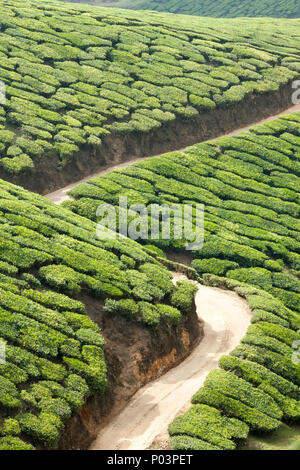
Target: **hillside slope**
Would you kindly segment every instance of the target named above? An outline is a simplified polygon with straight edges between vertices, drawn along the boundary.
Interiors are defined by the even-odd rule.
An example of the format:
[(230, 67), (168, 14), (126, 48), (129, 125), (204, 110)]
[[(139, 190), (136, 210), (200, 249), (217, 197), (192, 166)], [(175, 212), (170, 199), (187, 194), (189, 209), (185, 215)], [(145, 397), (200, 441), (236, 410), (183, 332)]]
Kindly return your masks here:
[[(92, 220), (97, 220), (96, 209), (101, 202), (117, 203), (119, 196), (128, 195), (128, 205), (139, 202), (148, 205), (154, 203), (181, 204), (185, 202), (205, 204), (205, 242), (202, 250), (193, 252), (195, 259), (191, 265), (200, 273), (225, 274), (231, 278), (257, 286), (280, 298), (287, 307), (300, 311), (300, 283), (296, 276), (300, 268), (299, 208), (300, 142), (300, 113), (294, 113), (252, 128), (251, 132), (241, 133), (234, 137), (224, 137), (210, 143), (198, 144), (181, 151), (147, 159), (75, 186), (69, 193), (76, 201), (65, 201), (62, 205)], [(185, 248), (187, 241), (174, 238), (170, 240), (151, 240), (162, 249), (181, 251)]]
[(151, 10), (175, 13), (193, 15), (212, 17), (227, 17), (231, 18), (238, 17), (273, 17), (294, 18), (300, 16), (300, 6), (298, 0), (217, 0), (213, 1), (209, 0), (139, 0), (84, 0), (80, 3), (88, 3), (92, 4), (118, 7), (132, 9), (138, 9)]
[[(189, 349), (180, 344), (182, 335), (188, 335), (191, 326), (190, 347), (199, 337), (199, 327), (191, 314), (195, 289), (187, 287), (184, 297), (188, 302), (182, 310), (185, 314), (183, 319), (179, 310), (172, 305), (175, 289), (170, 273), (134, 241), (127, 239), (98, 240), (95, 224), (51, 203), (42, 197), (0, 180), (0, 360), (0, 450), (12, 449), (56, 447), (66, 421), (79, 410), (89, 397), (97, 396), (100, 401), (110, 377), (111, 396), (106, 398), (107, 403), (113, 401), (117, 386), (127, 388), (127, 399), (147, 379), (148, 367), (172, 351), (168, 364), (161, 364), (161, 371), (180, 358), (181, 353), (187, 354)], [(81, 444), (87, 434), (81, 425)]]
[[(228, 353), (239, 344), (249, 325), (251, 317), (251, 312), (246, 301), (233, 292), (197, 284), (198, 289), (195, 300), (197, 311), (200, 319), (204, 321), (204, 338), (187, 359), (158, 379), (143, 387), (130, 401), (122, 412), (108, 423), (91, 446), (91, 450), (146, 450), (160, 433), (165, 436), (169, 423), (182, 409), (189, 405), (190, 398), (199, 388), (210, 370), (214, 369), (218, 360), (223, 354)], [(177, 274), (175, 279), (186, 279), (183, 275)]]
[[(133, 138), (129, 148), (135, 147), (137, 136), (150, 135), (160, 129), (167, 130), (175, 121), (179, 124), (176, 135), (180, 135), (180, 125), (190, 121), (193, 127), (201, 127), (193, 121), (204, 113), (237, 105), (250, 96), (255, 96), (251, 106), (254, 113), (257, 97), (275, 93), (299, 75), (300, 67), (299, 24), (298, 20), (227, 20), (192, 18), (162, 14), (134, 12), (55, 2), (12, 0), (9, 5), (0, 0), (0, 7), (6, 5), (1, 18), (0, 47), (0, 80), (4, 82), (6, 97), (1, 97), (0, 114), (0, 176), (40, 192), (53, 189), (59, 180), (59, 173), (71, 174), (70, 161), (76, 155), (76, 163), (81, 172), (92, 159), (99, 163), (102, 144), (106, 143), (104, 155), (109, 151), (117, 153), (117, 136), (129, 136)], [(285, 100), (290, 100), (290, 86)], [(60, 171), (51, 174), (49, 167)], [(277, 107), (288, 105), (283, 100)]]
[[(233, 290), (246, 299), (253, 313), (252, 323), (241, 343), (229, 356), (220, 359), (221, 370), (214, 370), (209, 373), (203, 386), (192, 399), (194, 406), (185, 414), (170, 423), (171, 446), (176, 449), (191, 450), (235, 449), (240, 439), (247, 438), (249, 432), (265, 432), (277, 429), (282, 421), (300, 420), (300, 368), (292, 359), (300, 337), (300, 227), (299, 223), (300, 153), (300, 113), (294, 113), (257, 126), (234, 137), (224, 137), (209, 143), (195, 145), (184, 150), (149, 159), (95, 178), (74, 188), (69, 193), (75, 200), (65, 201), (62, 205), (92, 220), (96, 220), (96, 208), (100, 202), (118, 203), (118, 197), (127, 195), (130, 203), (179, 205), (182, 209), (184, 204), (204, 204), (205, 226), (205, 242), (201, 249), (193, 252), (192, 265), (203, 278), (204, 284)], [(152, 239), (152, 243), (169, 252), (185, 252), (187, 241), (172, 236), (170, 240), (165, 239), (160, 231), (160, 239)]]

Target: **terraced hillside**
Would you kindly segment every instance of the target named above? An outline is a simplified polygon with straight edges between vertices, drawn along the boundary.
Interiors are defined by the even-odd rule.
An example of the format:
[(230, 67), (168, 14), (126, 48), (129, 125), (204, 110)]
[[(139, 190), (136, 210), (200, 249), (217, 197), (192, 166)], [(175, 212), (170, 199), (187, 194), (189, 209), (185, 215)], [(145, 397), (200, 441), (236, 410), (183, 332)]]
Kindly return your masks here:
[[(191, 139), (195, 142), (208, 135), (211, 130), (216, 134), (236, 125), (235, 121), (250, 120), (254, 112), (268, 114), (290, 104), (290, 82), (300, 74), (299, 22), (295, 20), (222, 20), (206, 19), (160, 14), (115, 10), (67, 3), (13, 0), (7, 1), (1, 0), (0, 63), (0, 79), (3, 83), (0, 110), (0, 177), (43, 193), (90, 172), (118, 155), (127, 158), (133, 151), (153, 153), (155, 144), (171, 149)], [(236, 106), (245, 102), (244, 113)], [(213, 114), (215, 109), (223, 110), (225, 114)], [(259, 101), (265, 96), (267, 101)]]
[[(212, 371), (208, 376), (204, 386), (193, 398), (194, 407), (170, 424), (171, 446), (176, 449), (233, 449), (250, 432), (264, 432), (278, 429), (282, 420), (292, 421), (300, 418), (299, 392), (300, 380), (300, 367), (292, 362), (294, 341), (299, 341), (300, 313), (300, 248), (299, 201), (300, 113), (295, 113), (253, 128), (235, 137), (224, 137), (209, 143), (195, 145), (184, 150), (149, 159), (91, 180), (72, 189), (69, 194), (76, 199), (63, 202), (64, 207), (96, 221), (96, 207), (103, 202), (117, 205), (119, 196), (127, 195), (130, 203), (179, 205), (205, 203), (205, 243), (200, 251), (193, 252), (194, 258), (192, 264), (206, 284), (235, 290), (239, 295), (246, 298), (253, 313), (252, 324), (242, 342), (230, 355), (222, 358), (220, 362), (221, 370)], [(165, 240), (161, 232), (160, 239), (152, 240), (153, 244), (171, 253), (182, 252), (187, 244), (187, 240)]]
[[(287, 307), (300, 311), (300, 283), (296, 276), (300, 269), (299, 218), (300, 130), (300, 115), (296, 113), (252, 128), (250, 133), (241, 133), (236, 137), (222, 137), (211, 143), (198, 144), (180, 152), (175, 152), (149, 159), (110, 173), (77, 186), (68, 193), (76, 201), (67, 201), (62, 204), (85, 217), (96, 220), (96, 209), (101, 202), (116, 203), (120, 195), (127, 195), (129, 203), (164, 204), (205, 203), (205, 242), (203, 248), (194, 254), (192, 265), (200, 274), (207, 273), (226, 276), (261, 288), (280, 298)], [(186, 244), (185, 240), (161, 240), (153, 240), (160, 248), (181, 251)]]
[[(140, 361), (144, 374), (150, 358), (142, 358), (143, 354), (150, 356), (149, 344), (153, 340), (159, 357), (161, 323), (165, 323), (167, 332), (162, 340), (167, 343), (169, 334), (172, 338), (171, 350), (182, 332), (175, 329), (181, 321), (180, 309), (186, 314), (192, 307), (194, 290), (180, 286), (179, 293), (188, 302), (181, 308), (172, 283), (172, 276), (167, 270), (136, 243), (128, 239), (119, 240), (109, 239), (101, 241), (97, 238), (95, 224), (56, 206), (43, 198), (0, 180), (0, 224), (1, 228), (0, 251), (0, 329), (1, 353), (0, 374), (0, 450), (11, 449), (31, 449), (34, 444), (39, 448), (56, 446), (66, 421), (94, 394), (101, 398), (107, 384), (107, 377), (114, 378), (116, 389), (123, 366), (128, 382), (127, 389), (137, 379), (130, 370), (130, 354), (134, 356), (129, 328), (135, 328), (133, 334), (138, 344), (139, 336), (144, 335), (143, 348), (133, 367), (138, 370)], [(114, 365), (108, 372), (103, 352), (105, 342), (98, 325), (103, 331), (108, 343), (106, 355)], [(4, 343), (6, 363), (2, 356)], [(200, 333), (195, 326), (195, 338)], [(128, 340), (122, 352), (122, 344)]]
[(239, 17), (273, 17), (294, 18), (300, 16), (300, 6), (298, 0), (217, 0), (213, 1), (207, 0), (113, 0), (81, 0), (81, 3), (86, 3), (132, 9), (154, 10), (161, 12), (166, 12), (213, 17), (228, 17), (232, 18)]
[(295, 343), (299, 345), (300, 333), (299, 327), (300, 321), (299, 314), (285, 308), (281, 302), (263, 290), (238, 281), (206, 274), (203, 281), (209, 285), (233, 290), (247, 300), (253, 312), (252, 322), (240, 344), (228, 355), (222, 356), (219, 362), (219, 369), (212, 370), (207, 376), (203, 386), (192, 398), (192, 407), (184, 414), (176, 418), (169, 426), (170, 444), (173, 449), (192, 450), (233, 450), (248, 437), (250, 432), (258, 436), (262, 433), (269, 433), (278, 429), (283, 421), (288, 423), (299, 422), (300, 416), (300, 369), (296, 362), (291, 361), (295, 353)]

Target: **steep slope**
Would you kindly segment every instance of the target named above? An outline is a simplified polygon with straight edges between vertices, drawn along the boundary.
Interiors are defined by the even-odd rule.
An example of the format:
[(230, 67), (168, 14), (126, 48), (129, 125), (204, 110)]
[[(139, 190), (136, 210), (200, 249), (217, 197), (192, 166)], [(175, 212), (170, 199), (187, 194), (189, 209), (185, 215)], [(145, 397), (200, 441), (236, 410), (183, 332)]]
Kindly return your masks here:
[(256, 115), (268, 115), (288, 106), (291, 101), (291, 81), (299, 75), (299, 22), (295, 20), (227, 20), (192, 18), (163, 14), (136, 12), (54, 2), (12, 0), (8, 3), (0, 0), (4, 10), (1, 19), (0, 44), (0, 79), (3, 83), (0, 110), (0, 177), (40, 192), (45, 192), (105, 165), (108, 159), (127, 157), (133, 153), (152, 154), (156, 144), (172, 150), (177, 145), (199, 141), (214, 132), (213, 138), (225, 128), (233, 128), (238, 120), (246, 123)]
[(217, 17), (227, 17), (231, 18), (238, 17), (273, 17), (294, 18), (300, 16), (300, 8), (298, 0), (216, 0), (213, 2), (209, 0), (159, 0), (81, 0), (80, 3), (85, 3), (132, 9), (154, 10), (156, 11), (193, 15)]
[[(0, 352), (0, 450), (12, 449), (56, 447), (66, 422), (77, 413), (89, 397), (94, 397), (94, 407), (100, 418), (101, 398), (108, 383), (110, 390), (105, 399), (107, 414), (117, 397), (119, 401), (128, 399), (141, 385), (173, 365), (186, 355), (201, 336), (193, 305), (195, 288), (181, 286), (184, 308), (177, 301), (175, 309), (173, 297), (176, 291), (169, 272), (135, 242), (125, 238), (101, 240), (97, 238), (95, 224), (54, 205), (42, 197), (0, 180)], [(82, 424), (81, 430), (81, 442), (90, 437)], [(153, 367), (156, 361), (160, 362), (160, 368)]]
[[(76, 186), (69, 193), (76, 201), (65, 201), (63, 205), (80, 214), (97, 221), (96, 209), (102, 201), (118, 205), (119, 196), (128, 195), (128, 205), (139, 202), (148, 205), (155, 203), (177, 204), (182, 205), (186, 202), (193, 204), (205, 203), (205, 243), (202, 249), (193, 253), (195, 259), (192, 264), (199, 273), (226, 274), (231, 278), (256, 285), (279, 297), (290, 308), (300, 309), (300, 284), (295, 275), (299, 272), (299, 194), (300, 114), (294, 113), (252, 128), (251, 132), (241, 133), (234, 137), (223, 137), (209, 143), (195, 145), (182, 151), (148, 159), (127, 167), (112, 172)], [(151, 241), (166, 250), (182, 250), (186, 246), (187, 240), (178, 240), (174, 238)]]
[[(178, 366), (170, 371), (162, 377), (142, 388), (130, 401), (124, 410), (101, 431), (91, 448), (95, 450), (99, 449), (122, 450), (143, 450), (150, 446), (158, 433), (165, 432), (169, 423), (183, 407), (187, 406), (192, 396), (203, 382), (209, 371), (215, 368), (218, 360), (222, 354), (229, 353), (234, 347), (238, 345), (250, 323), (251, 313), (246, 301), (234, 293), (198, 284), (198, 291), (195, 299), (198, 315), (204, 322), (204, 338), (191, 355)], [(176, 274), (176, 279), (185, 279), (184, 275)]]
[[(149, 159), (95, 178), (72, 189), (69, 194), (76, 200), (64, 201), (63, 206), (96, 221), (95, 209), (101, 201), (117, 205), (119, 196), (127, 195), (130, 203), (179, 205), (182, 209), (184, 204), (204, 204), (205, 224), (205, 242), (201, 249), (193, 252), (192, 264), (207, 285), (230, 289), (246, 299), (253, 314), (252, 323), (241, 343), (230, 355), (220, 358), (220, 369), (211, 371), (202, 387), (192, 399), (193, 407), (170, 424), (171, 446), (176, 449), (210, 450), (215, 449), (234, 449), (250, 432), (265, 432), (277, 429), (282, 421), (298, 421), (300, 417), (300, 369), (293, 357), (300, 339), (300, 263), (299, 186), (300, 128), (300, 113), (294, 113), (257, 126), (234, 137), (224, 137), (209, 143), (195, 145), (184, 150)], [(179, 252), (184, 253), (188, 241), (174, 237), (166, 241), (160, 231), (160, 238), (150, 240), (153, 244), (170, 252), (170, 257)]]

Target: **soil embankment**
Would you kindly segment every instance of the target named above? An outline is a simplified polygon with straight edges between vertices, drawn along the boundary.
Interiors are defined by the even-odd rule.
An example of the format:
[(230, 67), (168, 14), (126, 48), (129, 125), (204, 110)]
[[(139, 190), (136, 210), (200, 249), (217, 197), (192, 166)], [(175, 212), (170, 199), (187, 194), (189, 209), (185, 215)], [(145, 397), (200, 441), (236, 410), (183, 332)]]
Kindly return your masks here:
[[(158, 435), (166, 432), (168, 425), (179, 412), (189, 406), (191, 396), (202, 386), (209, 371), (217, 367), (220, 356), (228, 353), (237, 346), (244, 335), (250, 323), (251, 313), (247, 302), (233, 292), (198, 284), (199, 291), (196, 295), (196, 307), (199, 318), (204, 321), (204, 338), (187, 359), (160, 378), (140, 389), (128, 403), (121, 413), (109, 422), (107, 426), (101, 431), (91, 447), (94, 450), (146, 450)], [(176, 274), (174, 279), (185, 279), (184, 275)]]
[(135, 133), (124, 136), (110, 135), (103, 139), (102, 145), (98, 147), (83, 146), (80, 152), (75, 155), (69, 163), (62, 167), (61, 163), (56, 155), (46, 155), (35, 160), (35, 168), (13, 176), (0, 167), (0, 178), (22, 186), (27, 189), (42, 194), (46, 194), (80, 180), (84, 177), (90, 177), (97, 172), (125, 162), (130, 162), (139, 158), (148, 157), (183, 148), (187, 146), (223, 135), (239, 128), (253, 124), (261, 120), (277, 114), (289, 108), (289, 112), (292, 112), (291, 99), (293, 91), (291, 81), (276, 92), (249, 95), (240, 102), (231, 107), (219, 107), (209, 112), (203, 112), (194, 119), (182, 119), (178, 118), (164, 125), (158, 130), (148, 133)]
[[(79, 183), (83, 183), (89, 180), (94, 177), (97, 177), (110, 172), (114, 170), (140, 161), (147, 157), (141, 157), (137, 158), (133, 157), (131, 159), (121, 163), (112, 162), (111, 165), (99, 171), (69, 185), (46, 195), (48, 199), (57, 204), (59, 204), (64, 201), (70, 199), (67, 193), (69, 191)], [(262, 119), (258, 121), (251, 121), (251, 123), (244, 127), (238, 127), (233, 131), (223, 134), (228, 136), (232, 136), (236, 135), (241, 132), (248, 131), (250, 127), (252, 127), (254, 122), (257, 124), (262, 124), (269, 121), (273, 120), (283, 115), (295, 112), (300, 112), (300, 104), (291, 107), (279, 113), (267, 118)], [(180, 149), (179, 146), (175, 151)], [(159, 156), (160, 155), (164, 152), (160, 152)], [(151, 158), (151, 154), (150, 156), (147, 158)], [(240, 125), (243, 123), (241, 121)]]
[(108, 372), (108, 385), (104, 394), (90, 398), (81, 409), (67, 423), (59, 444), (59, 449), (86, 449), (96, 437), (100, 429), (112, 420), (114, 416), (118, 415), (135, 393), (146, 384), (156, 379), (166, 372), (186, 359), (203, 338), (203, 322), (197, 318), (195, 303), (189, 315), (183, 315), (180, 323), (176, 328), (162, 319), (157, 330), (140, 325), (120, 316), (111, 317), (103, 312), (103, 304), (98, 300), (86, 295), (79, 299), (85, 303), (89, 317), (100, 326), (102, 334), (106, 341), (104, 350)]

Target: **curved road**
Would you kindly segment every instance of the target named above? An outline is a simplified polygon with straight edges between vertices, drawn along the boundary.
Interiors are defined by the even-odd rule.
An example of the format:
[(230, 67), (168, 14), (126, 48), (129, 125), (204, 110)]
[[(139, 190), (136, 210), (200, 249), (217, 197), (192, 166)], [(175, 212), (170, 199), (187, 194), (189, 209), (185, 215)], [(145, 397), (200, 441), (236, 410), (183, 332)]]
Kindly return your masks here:
[[(210, 370), (215, 369), (221, 356), (228, 353), (237, 346), (244, 335), (250, 323), (251, 313), (247, 302), (233, 292), (205, 286), (196, 283), (199, 289), (196, 295), (197, 314), (204, 322), (204, 338), (190, 356), (178, 366), (172, 369), (163, 376), (140, 389), (131, 399), (121, 413), (117, 416), (101, 431), (91, 447), (92, 450), (146, 450), (159, 434), (167, 431), (168, 425), (178, 413), (190, 403), (191, 396), (200, 388)], [(187, 277), (176, 273), (174, 277), (174, 282)]]
[[(203, 384), (209, 371), (217, 367), (220, 356), (228, 353), (238, 344), (245, 333), (250, 323), (251, 313), (247, 302), (232, 292), (204, 286), (197, 284), (199, 289), (196, 298), (197, 311), (198, 315), (204, 322), (204, 338), (191, 355), (178, 366), (155, 381), (150, 383), (138, 391), (128, 403), (121, 413), (117, 416), (101, 431), (91, 447), (92, 450), (143, 450), (148, 448), (158, 435), (166, 433), (168, 425), (178, 413), (188, 408), (191, 397)], [(45, 196), (56, 204), (69, 199), (67, 192), (78, 184), (116, 169), (126, 166), (144, 159), (146, 157), (130, 161), (105, 169), (66, 187)], [(233, 136), (240, 132), (249, 130), (254, 124), (261, 124), (293, 112), (300, 112), (300, 103), (278, 114), (225, 135)], [(185, 277), (174, 273), (174, 282)]]

